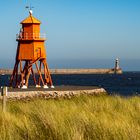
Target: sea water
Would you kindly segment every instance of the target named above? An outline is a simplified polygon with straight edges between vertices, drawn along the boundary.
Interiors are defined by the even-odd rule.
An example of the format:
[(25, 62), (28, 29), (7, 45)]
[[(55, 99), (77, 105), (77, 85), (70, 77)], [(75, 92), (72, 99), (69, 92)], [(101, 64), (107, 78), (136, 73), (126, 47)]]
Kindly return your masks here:
[[(54, 74), (52, 75), (53, 83), (55, 86), (62, 85), (66, 85), (83, 86), (96, 86), (105, 88), (108, 93), (112, 95), (115, 94), (124, 96), (139, 95), (140, 93), (140, 72), (124, 72), (124, 73), (119, 75), (111, 74), (69, 74)], [(0, 75), (0, 86), (8, 86), (10, 77), (10, 75)], [(30, 80), (30, 85), (33, 85), (33, 80), (31, 75)]]

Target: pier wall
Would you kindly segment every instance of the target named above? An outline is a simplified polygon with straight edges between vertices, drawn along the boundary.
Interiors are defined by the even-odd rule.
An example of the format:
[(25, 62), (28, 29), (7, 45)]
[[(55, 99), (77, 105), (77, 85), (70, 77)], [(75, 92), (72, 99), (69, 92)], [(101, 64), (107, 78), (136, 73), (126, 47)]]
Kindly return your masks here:
[(119, 74), (122, 74), (122, 70), (120, 69), (119, 69), (115, 71), (115, 69), (52, 69), (51, 72), (53, 74), (114, 74), (115, 72)]
[[(51, 74), (112, 74), (117, 73), (118, 74), (122, 74), (122, 69), (116, 69), (118, 70), (112, 69), (52, 69), (50, 70)], [(0, 74), (12, 74), (12, 70), (10, 69), (0, 69)]]

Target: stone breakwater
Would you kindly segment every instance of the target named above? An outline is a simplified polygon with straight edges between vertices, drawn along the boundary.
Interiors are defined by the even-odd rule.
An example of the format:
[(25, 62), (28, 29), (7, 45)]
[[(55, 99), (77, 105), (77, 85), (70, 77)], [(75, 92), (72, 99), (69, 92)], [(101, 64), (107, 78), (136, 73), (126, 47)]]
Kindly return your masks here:
[(117, 73), (118, 74), (122, 74), (122, 69), (116, 69), (118, 70), (112, 69), (52, 69), (51, 72), (53, 74), (112, 74)]
[[(107, 94), (105, 90), (106, 89), (100, 88), (95, 88), (97, 89), (81, 90), (75, 90), (59, 91), (56, 90), (52, 91), (28, 91), (8, 92), (7, 95), (7, 99), (17, 100), (38, 98), (48, 99), (63, 98), (70, 98), (74, 96), (87, 95), (102, 95)], [(0, 100), (1, 99), (4, 97), (0, 96)]]
[[(116, 69), (118, 70), (112, 69), (50, 69), (51, 74), (112, 74), (117, 73), (118, 74), (122, 74), (122, 69)], [(0, 74), (12, 74), (12, 70), (8, 69), (0, 69)]]

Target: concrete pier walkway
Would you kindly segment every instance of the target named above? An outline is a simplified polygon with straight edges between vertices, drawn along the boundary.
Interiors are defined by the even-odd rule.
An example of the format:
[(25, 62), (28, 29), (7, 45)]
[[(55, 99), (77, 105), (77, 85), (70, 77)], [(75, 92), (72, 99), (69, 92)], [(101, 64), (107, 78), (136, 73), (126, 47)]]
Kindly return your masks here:
[[(95, 95), (106, 94), (106, 93), (105, 89), (97, 87), (89, 86), (57, 86), (53, 89), (49, 88), (50, 89), (37, 88), (31, 87), (27, 89), (8, 88), (7, 98), (17, 99), (21, 99), (32, 98), (37, 97), (37, 98), (39, 97), (47, 99), (52, 98), (57, 98), (64, 97), (71, 98), (73, 96), (81, 95), (85, 94), (90, 95)], [(2, 99), (2, 96), (1, 97)]]

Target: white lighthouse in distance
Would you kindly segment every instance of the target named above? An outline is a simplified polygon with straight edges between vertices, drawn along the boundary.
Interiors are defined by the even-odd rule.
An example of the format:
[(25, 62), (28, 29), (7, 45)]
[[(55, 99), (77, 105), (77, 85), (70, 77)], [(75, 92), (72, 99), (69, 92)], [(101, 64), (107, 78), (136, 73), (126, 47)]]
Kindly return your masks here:
[(117, 71), (120, 67), (119, 66), (119, 58), (116, 58), (115, 63), (115, 68)]
[(119, 65), (120, 63), (120, 62), (119, 58), (116, 58), (115, 62), (114, 73), (117, 74), (123, 73), (122, 72), (122, 70)]

